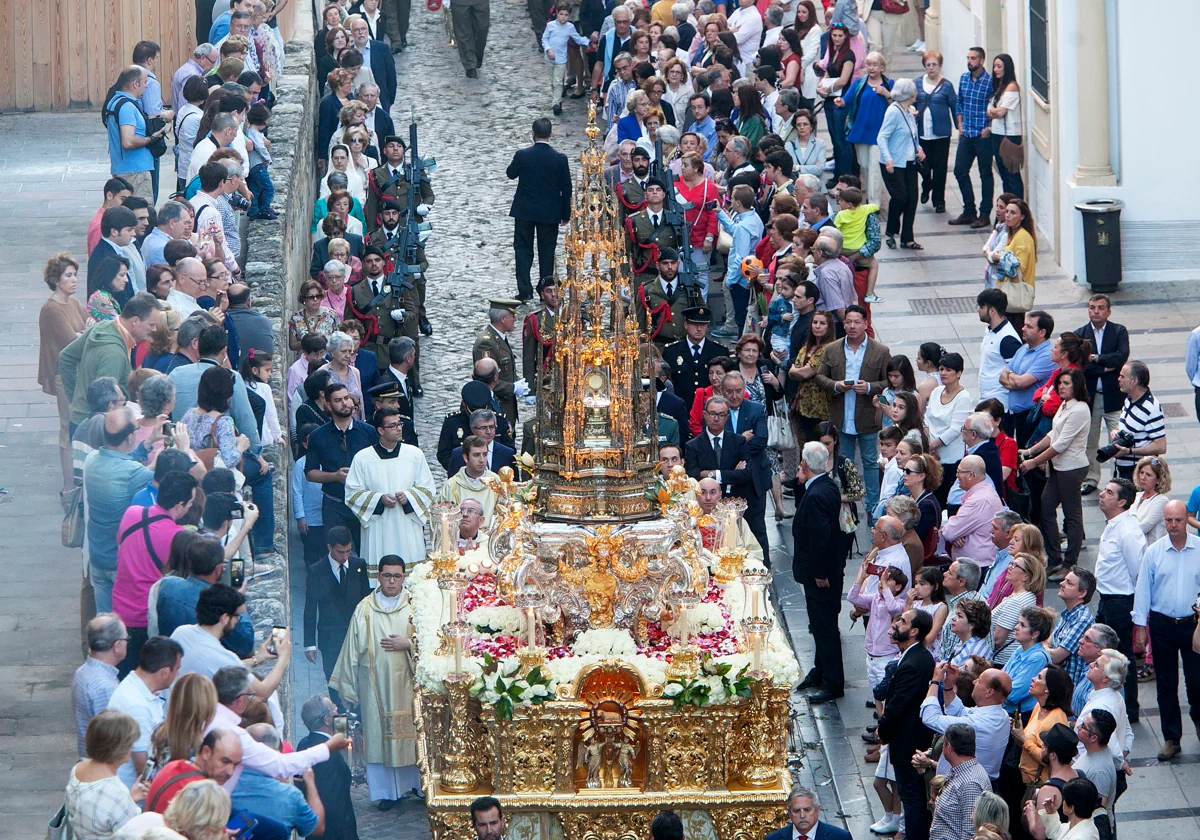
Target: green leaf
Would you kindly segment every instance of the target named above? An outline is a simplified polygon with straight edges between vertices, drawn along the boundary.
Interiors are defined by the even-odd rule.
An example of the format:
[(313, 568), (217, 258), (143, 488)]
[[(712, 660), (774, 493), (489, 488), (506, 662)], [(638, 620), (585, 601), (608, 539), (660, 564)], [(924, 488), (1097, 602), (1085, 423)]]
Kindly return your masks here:
[(527, 681), (531, 686), (537, 683), (544, 681), (541, 670), (541, 666), (539, 665), (531, 669), (526, 678)]

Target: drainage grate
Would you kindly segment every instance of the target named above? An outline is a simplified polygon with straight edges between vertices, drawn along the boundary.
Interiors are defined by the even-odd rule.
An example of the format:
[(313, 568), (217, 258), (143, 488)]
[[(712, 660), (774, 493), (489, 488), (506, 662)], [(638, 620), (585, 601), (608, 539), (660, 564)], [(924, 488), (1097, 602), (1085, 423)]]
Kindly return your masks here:
[(976, 313), (976, 297), (940, 297), (938, 298), (909, 298), (910, 309), (914, 315), (938, 315), (971, 314)]
[(1178, 418), (1188, 416), (1188, 412), (1181, 403), (1161, 403), (1160, 405), (1165, 417), (1170, 418)]

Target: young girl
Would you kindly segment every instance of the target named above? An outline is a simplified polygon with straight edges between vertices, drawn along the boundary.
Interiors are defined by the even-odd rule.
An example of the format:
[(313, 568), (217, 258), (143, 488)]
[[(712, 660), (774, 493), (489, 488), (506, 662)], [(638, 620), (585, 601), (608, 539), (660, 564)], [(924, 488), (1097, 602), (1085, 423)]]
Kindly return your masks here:
[(108, 257), (101, 262), (94, 273), (94, 277), (89, 276), (88, 285), (90, 292), (87, 302), (87, 326), (101, 321), (114, 319), (121, 313), (117, 299), (126, 287), (128, 283), (129, 260), (123, 257)]
[[(263, 351), (250, 348), (241, 366), (240, 372), (246, 384), (252, 407), (258, 423), (261, 442), (264, 447), (282, 442), (283, 438), (269, 382), (273, 369), (273, 359), (271, 355)], [(260, 399), (263, 404), (260, 408), (257, 404)]]
[(770, 343), (772, 351), (782, 353), (786, 356), (789, 352), (791, 327), (794, 317), (793, 300), (795, 292), (793, 276), (789, 274), (781, 274), (775, 281), (775, 293), (771, 300), (768, 312), (767, 324), (770, 331)]
[[(911, 364), (906, 356), (898, 355), (890, 360), (886, 368), (888, 385), (880, 395), (887, 399), (881, 401), (878, 396), (873, 398), (873, 403), (877, 409), (885, 409), (884, 403), (889, 405), (893, 403), (897, 395), (902, 392), (915, 392), (916, 388), (915, 375)], [(882, 410), (882, 425), (886, 427), (891, 426), (894, 421), (891, 414), (888, 410)]]
[(912, 609), (917, 609), (925, 612), (931, 616), (933, 625), (927, 637), (926, 645), (936, 656), (939, 652), (941, 631), (947, 616), (948, 608), (945, 602), (943, 582), (943, 572), (935, 566), (925, 566), (918, 572), (908, 595), (909, 605)]

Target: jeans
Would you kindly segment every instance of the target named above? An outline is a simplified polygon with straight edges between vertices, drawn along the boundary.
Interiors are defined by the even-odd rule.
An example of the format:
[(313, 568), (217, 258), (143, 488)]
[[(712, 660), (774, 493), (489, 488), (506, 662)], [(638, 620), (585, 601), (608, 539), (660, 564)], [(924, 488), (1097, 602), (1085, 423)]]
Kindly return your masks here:
[(948, 159), (951, 139), (947, 138), (921, 139), (920, 144), (926, 156), (922, 172), (922, 190), (931, 193), (933, 206), (938, 207), (945, 207), (945, 191), (947, 176)]
[[(1048, 480), (1041, 499), (1041, 526), (1047, 557), (1047, 566), (1051, 568), (1064, 564), (1069, 567), (1076, 563), (1085, 538), (1084, 532), (1081, 487), (1087, 472), (1087, 467), (1061, 471), (1050, 464)], [(1064, 560), (1060, 544), (1057, 511), (1058, 506), (1062, 507), (1064, 523), (1067, 536), (1067, 552)]]
[[(1134, 595), (1108, 595), (1100, 594), (1096, 615), (1096, 622), (1107, 624), (1116, 632), (1118, 637), (1117, 650), (1126, 656), (1132, 664), (1135, 660), (1133, 637), (1133, 628), (1131, 612), (1134, 600)], [(1124, 685), (1124, 691), (1127, 713), (1131, 721), (1136, 721), (1140, 712), (1138, 697), (1138, 681), (1134, 679), (1127, 679)]]
[(734, 332), (740, 336), (744, 330), (750, 297), (750, 292), (749, 288), (740, 284), (728, 285), (728, 287), (734, 310)]
[(93, 564), (89, 564), (89, 573), (95, 598), (96, 614), (113, 612), (112, 597), (112, 592), (115, 580), (116, 569), (101, 569)]
[(520, 219), (514, 219), (514, 246), (518, 292), (518, 297), (522, 299), (534, 298), (534, 287), (531, 281), (531, 273), (534, 257), (534, 244), (536, 236), (539, 271), (539, 277), (554, 276), (554, 265), (558, 231), (558, 226), (552, 223), (541, 223)]
[[(702, 248), (693, 247), (691, 252), (693, 263), (696, 269), (696, 276), (698, 287), (702, 298), (707, 304), (709, 292), (709, 272), (710, 254), (704, 252)], [(1198, 406), (1200, 406), (1200, 396), (1198, 396), (1197, 401)]]
[(1148, 627), (1151, 646), (1154, 652), (1157, 696), (1160, 714), (1161, 730), (1165, 741), (1180, 742), (1182, 735), (1182, 716), (1178, 695), (1179, 672), (1178, 661), (1182, 656), (1186, 693), (1193, 723), (1200, 727), (1200, 655), (1192, 650), (1192, 638), (1196, 623), (1194, 618), (1181, 623), (1151, 610), (1148, 617)]
[(847, 174), (852, 174), (857, 165), (853, 146), (846, 138), (845, 128), (847, 108), (834, 106), (834, 98), (825, 98), (825, 112), (835, 160), (834, 178)]
[[(993, 207), (994, 180), (992, 169), (992, 147), (987, 137), (966, 137), (960, 135), (957, 148), (954, 172), (962, 197), (964, 214), (990, 218)], [(975, 206), (975, 197), (970, 175), (971, 167), (977, 160), (979, 169), (981, 193), (977, 212)]]
[(864, 505), (868, 514), (872, 515), (879, 500), (880, 484), (880, 476), (878, 466), (878, 433), (851, 435), (843, 431), (839, 433), (841, 455), (854, 461), (856, 448), (860, 451), (862, 463), (861, 473), (865, 489)]
[(889, 237), (899, 234), (901, 243), (910, 243), (914, 241), (913, 227), (918, 204), (917, 185), (917, 161), (910, 161), (906, 167), (894, 167), (894, 171), (890, 173), (880, 164), (879, 171), (890, 195), (885, 234)]
[(246, 457), (243, 462), (243, 471), (247, 484), (251, 489), (254, 504), (259, 508), (259, 516), (250, 534), (254, 554), (276, 550), (274, 544), (275, 518), (274, 505), (273, 470), (263, 471), (256, 458)]
[(990, 137), (993, 160), (996, 168), (1000, 175), (1003, 191), (1011, 193), (1019, 198), (1024, 198), (1024, 189), (1022, 177), (1019, 171), (1010, 171), (1004, 164), (999, 154), (1000, 145), (1005, 138), (1020, 146), (1022, 139), (1019, 135), (1006, 137), (1002, 135), (992, 134)]
[(267, 163), (260, 163), (251, 168), (247, 180), (247, 186), (252, 194), (249, 212), (250, 217), (255, 218), (265, 215), (270, 211), (275, 192)]

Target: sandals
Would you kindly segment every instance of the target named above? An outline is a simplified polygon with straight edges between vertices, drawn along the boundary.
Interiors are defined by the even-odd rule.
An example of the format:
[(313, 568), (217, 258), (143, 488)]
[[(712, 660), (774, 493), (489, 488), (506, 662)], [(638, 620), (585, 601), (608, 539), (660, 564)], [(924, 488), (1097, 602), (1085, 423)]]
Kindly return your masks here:
[(911, 250), (924, 250), (923, 246), (918, 243), (914, 241), (913, 242), (901, 243), (901, 248)]
[(894, 236), (888, 236), (885, 240), (886, 245), (890, 249), (896, 249), (896, 240)]
[(1155, 678), (1155, 670), (1153, 665), (1143, 665), (1138, 667), (1137, 672), (1137, 678), (1139, 683), (1153, 681)]

